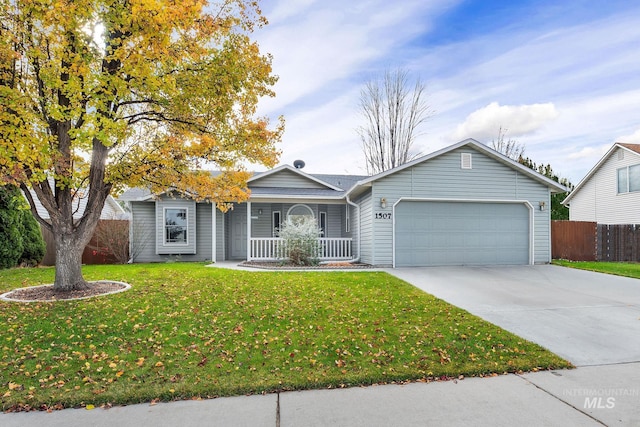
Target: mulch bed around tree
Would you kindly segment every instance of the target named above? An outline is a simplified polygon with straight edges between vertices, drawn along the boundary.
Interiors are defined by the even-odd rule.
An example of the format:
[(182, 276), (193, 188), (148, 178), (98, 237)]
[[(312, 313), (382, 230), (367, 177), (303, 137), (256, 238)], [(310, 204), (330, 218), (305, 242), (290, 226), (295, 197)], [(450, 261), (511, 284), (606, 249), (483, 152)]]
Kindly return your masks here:
[(241, 265), (250, 267), (266, 269), (281, 270), (331, 270), (340, 269), (338, 270), (347, 269), (366, 269), (373, 268), (371, 265), (367, 264), (344, 262), (332, 262), (324, 263), (313, 266), (301, 266), (289, 263), (275, 262), (246, 261), (241, 263)]
[(16, 289), (1, 295), (2, 299), (23, 302), (40, 302), (66, 300), (83, 299), (125, 291), (130, 288), (130, 285), (121, 282), (105, 281), (99, 281), (95, 282), (90, 282), (87, 289), (68, 291), (58, 291), (54, 289), (53, 285), (45, 285)]

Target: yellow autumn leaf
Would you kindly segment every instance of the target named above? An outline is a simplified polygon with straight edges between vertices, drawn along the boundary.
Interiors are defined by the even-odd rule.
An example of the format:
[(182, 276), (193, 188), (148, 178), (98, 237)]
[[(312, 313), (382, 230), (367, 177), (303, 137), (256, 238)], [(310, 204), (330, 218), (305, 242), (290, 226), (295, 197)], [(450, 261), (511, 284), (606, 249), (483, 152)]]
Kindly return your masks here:
[(164, 366), (163, 362), (159, 361), (155, 364), (155, 367), (160, 367)]
[(91, 410), (95, 409), (95, 406), (91, 404), (87, 404), (89, 405), (86, 405), (85, 409), (87, 410)]

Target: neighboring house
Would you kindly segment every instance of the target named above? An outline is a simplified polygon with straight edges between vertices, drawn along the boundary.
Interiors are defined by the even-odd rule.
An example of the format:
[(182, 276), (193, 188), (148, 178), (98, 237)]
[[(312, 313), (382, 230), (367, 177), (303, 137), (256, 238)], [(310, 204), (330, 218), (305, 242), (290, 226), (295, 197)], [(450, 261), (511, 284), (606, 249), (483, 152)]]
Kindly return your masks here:
[(586, 175), (562, 203), (569, 207), (569, 219), (573, 221), (590, 221), (605, 224), (640, 224), (640, 144), (615, 143), (611, 148)]
[[(111, 196), (107, 196), (100, 218), (102, 220), (127, 220), (129, 216), (116, 200)], [(53, 234), (45, 228), (41, 226), (42, 233), (46, 244), (45, 255), (40, 265), (50, 266), (55, 264), (56, 257), (55, 254), (55, 242)], [(80, 193), (73, 201), (73, 205), (74, 211), (73, 216), (75, 220), (81, 218), (86, 207), (87, 199), (84, 194)], [(40, 202), (34, 191), (30, 189), (31, 194), (35, 204), (36, 209), (41, 218), (48, 220), (50, 219), (48, 212)], [(91, 262), (89, 254), (88, 246), (83, 253), (83, 263)]]
[(200, 203), (169, 193), (153, 195), (143, 189), (131, 189), (119, 197), (128, 203), (131, 214), (132, 244), (139, 248), (135, 253), (134, 262), (164, 261), (178, 256), (183, 260), (274, 260), (280, 240), (275, 230), (289, 217), (306, 215), (315, 217), (322, 231), (320, 239), (321, 260), (354, 260), (378, 266), (493, 265), (547, 263), (551, 261), (550, 240), (550, 196), (552, 192), (566, 192), (566, 188), (472, 139), (468, 139), (391, 170), (372, 176), (330, 175), (310, 174), (286, 165), (253, 176), (248, 183), (252, 195), (246, 203), (235, 204), (232, 210), (222, 213), (210, 203)]
[[(108, 195), (101, 213), (100, 219), (128, 219), (128, 215), (120, 205), (113, 197)], [(73, 201), (73, 215), (74, 219), (80, 219), (82, 216), (86, 207), (87, 199), (87, 195), (80, 193)], [(35, 193), (31, 188), (30, 192), (34, 201), (37, 211), (41, 218), (47, 220), (50, 218), (48, 212), (40, 202)]]

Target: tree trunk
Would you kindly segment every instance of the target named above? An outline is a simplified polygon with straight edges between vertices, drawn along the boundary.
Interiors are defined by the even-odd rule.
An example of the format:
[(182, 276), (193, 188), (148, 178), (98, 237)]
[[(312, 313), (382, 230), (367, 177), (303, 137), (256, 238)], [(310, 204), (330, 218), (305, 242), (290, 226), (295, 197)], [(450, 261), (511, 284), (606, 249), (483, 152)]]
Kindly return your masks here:
[(68, 291), (86, 289), (89, 285), (83, 277), (81, 269), (82, 263), (82, 254), (85, 246), (80, 244), (85, 240), (81, 239), (77, 236), (66, 234), (61, 234), (55, 233), (56, 255), (54, 289), (60, 291)]

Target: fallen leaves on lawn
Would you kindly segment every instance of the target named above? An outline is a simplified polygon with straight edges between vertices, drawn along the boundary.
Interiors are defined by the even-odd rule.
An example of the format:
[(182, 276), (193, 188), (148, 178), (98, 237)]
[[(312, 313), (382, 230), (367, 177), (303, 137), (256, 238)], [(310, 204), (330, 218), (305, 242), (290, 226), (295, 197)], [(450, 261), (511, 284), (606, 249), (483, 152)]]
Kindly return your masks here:
[[(103, 405), (110, 403), (166, 400), (315, 387), (342, 386), (477, 374), (563, 365), (561, 360), (534, 346), (383, 273), (332, 273), (320, 276), (312, 273), (255, 273), (218, 271), (188, 264), (87, 267), (104, 278), (105, 272), (122, 271), (123, 279), (134, 286), (129, 292), (100, 299), (73, 302), (20, 305), (1, 303), (0, 326), (5, 333), (0, 340), (0, 391), (4, 407), (56, 407)], [(2, 271), (0, 276), (6, 284), (12, 274), (52, 274), (45, 269), (26, 272)], [(30, 285), (11, 282), (14, 287)]]

